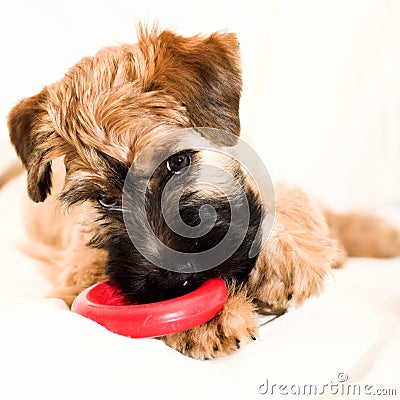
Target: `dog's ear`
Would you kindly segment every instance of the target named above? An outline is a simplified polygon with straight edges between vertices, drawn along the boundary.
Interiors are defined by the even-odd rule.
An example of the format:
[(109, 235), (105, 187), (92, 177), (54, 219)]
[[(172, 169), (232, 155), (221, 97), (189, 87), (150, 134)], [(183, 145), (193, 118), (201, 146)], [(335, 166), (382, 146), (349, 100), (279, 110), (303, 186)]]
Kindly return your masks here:
[[(153, 33), (146, 37), (143, 33), (139, 45), (142, 51), (146, 54), (153, 45), (154, 72), (148, 76), (148, 86), (154, 90), (161, 89), (165, 90), (185, 106), (192, 122), (196, 126), (218, 128), (238, 135), (240, 134), (239, 105), (242, 86), (239, 44), (235, 34), (225, 33), (215, 33), (205, 38), (198, 36), (187, 38), (179, 36), (170, 31), (162, 31), (156, 39)], [(148, 46), (150, 41), (152, 46)]]
[(36, 202), (41, 202), (45, 200), (47, 196), (51, 191), (51, 160), (47, 159), (46, 154), (46, 150), (40, 145), (46, 141), (45, 135), (38, 130), (38, 125), (41, 118), (46, 115), (45, 105), (46, 97), (46, 91), (40, 93), (32, 97), (21, 100), (10, 112), (8, 118), (8, 125), (11, 141), (15, 148), (18, 155), (21, 159), (28, 173), (27, 181), (28, 193), (31, 199)]

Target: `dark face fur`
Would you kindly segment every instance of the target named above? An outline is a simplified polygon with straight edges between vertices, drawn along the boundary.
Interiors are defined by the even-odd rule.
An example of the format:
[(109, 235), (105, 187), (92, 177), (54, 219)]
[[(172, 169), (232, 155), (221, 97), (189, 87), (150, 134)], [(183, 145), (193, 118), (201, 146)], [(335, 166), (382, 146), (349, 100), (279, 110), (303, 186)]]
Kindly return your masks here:
[[(261, 217), (260, 205), (257, 197), (248, 186), (239, 164), (230, 160), (229, 168), (237, 184), (245, 194), (249, 205), (250, 221), (245, 238), (233, 254), (214, 268), (199, 272), (182, 272), (166, 270), (148, 260), (133, 244), (128, 234), (122, 212), (122, 193), (129, 169), (139, 153), (165, 135), (183, 128), (206, 126), (224, 130), (239, 136), (240, 127), (238, 110), (241, 88), (241, 78), (237, 40), (233, 34), (214, 34), (207, 38), (183, 38), (168, 31), (160, 32), (140, 32), (138, 45), (103, 49), (94, 57), (84, 59), (70, 70), (61, 81), (44, 88), (40, 94), (20, 102), (10, 113), (9, 126), (11, 139), (28, 172), (28, 192), (32, 200), (38, 202), (44, 201), (51, 191), (52, 172), (51, 161), (58, 157), (64, 157), (66, 172), (65, 185), (58, 198), (69, 208), (83, 203), (90, 204), (95, 211), (85, 223), (84, 229), (89, 229), (93, 236), (87, 246), (104, 249), (108, 252), (106, 271), (110, 278), (132, 302), (156, 301), (177, 296), (191, 290), (207, 279), (218, 276), (241, 283), (246, 279), (255, 261), (247, 256), (255, 239)], [(178, 153), (171, 154), (152, 172), (146, 192), (146, 208), (141, 218), (147, 218), (154, 233), (167, 247), (186, 253), (198, 253), (213, 247), (224, 237), (231, 223), (232, 202), (222, 193), (205, 186), (204, 180), (198, 181), (194, 170), (204, 165), (204, 155), (195, 149), (188, 147)], [(188, 186), (179, 203), (179, 212), (183, 221), (191, 227), (199, 224), (199, 208), (206, 204), (212, 205), (217, 214), (216, 225), (205, 235), (196, 239), (184, 237), (173, 232), (166, 223), (161, 208), (161, 198), (164, 187), (175, 174), (181, 174), (182, 182)], [(130, 214), (136, 212), (135, 190), (127, 196)], [(144, 237), (150, 252), (158, 253), (160, 259), (163, 255), (149, 237)], [(241, 199), (232, 192), (233, 203), (240, 207)]]
[[(250, 211), (250, 220), (244, 241), (234, 235), (232, 240), (241, 243), (238, 249), (227, 259), (215, 267), (201, 272), (183, 272), (169, 271), (149, 261), (133, 244), (128, 234), (122, 213), (122, 195), (99, 194), (97, 208), (100, 216), (98, 222), (102, 226), (89, 245), (105, 249), (108, 253), (107, 272), (114, 284), (119, 287), (127, 298), (134, 302), (149, 302), (172, 298), (192, 290), (207, 279), (220, 276), (230, 282), (233, 278), (239, 283), (245, 281), (256, 260), (248, 256), (251, 246), (256, 239), (261, 216), (261, 212), (257, 197), (246, 186), (246, 182), (238, 166), (236, 166), (236, 184), (245, 192)], [(202, 184), (196, 185), (190, 175), (194, 163), (201, 163), (201, 156), (189, 150), (173, 155), (157, 168), (150, 180), (146, 196), (146, 207), (143, 216), (138, 213), (135, 188), (131, 187), (124, 203), (125, 212), (135, 214), (135, 218), (146, 218), (155, 234), (166, 246), (179, 252), (198, 253), (213, 248), (226, 236), (231, 223), (231, 202), (221, 193), (206, 187)], [(199, 215), (200, 207), (206, 204), (211, 206), (215, 209), (217, 217), (213, 228), (200, 238), (190, 238), (182, 236), (172, 231), (165, 221), (161, 206), (161, 197), (168, 180), (176, 173), (180, 173), (180, 164), (188, 164), (180, 177), (186, 183), (191, 183), (190, 187), (181, 198), (179, 204), (179, 213), (184, 223), (190, 226), (197, 226), (201, 223)], [(160, 252), (155, 257), (163, 259), (164, 255), (150, 235), (142, 237), (143, 232), (137, 232), (139, 239), (146, 243), (147, 252)], [(119, 171), (119, 179), (116, 174), (113, 179), (118, 181), (115, 193), (123, 186), (127, 171), (111, 162), (110, 167), (114, 164), (115, 172)], [(236, 207), (241, 207), (240, 203), (243, 199), (238, 196), (234, 199)], [(169, 210), (168, 199), (164, 209)], [(131, 185), (135, 186), (137, 182), (133, 181)], [(170, 165), (174, 166), (172, 171)]]

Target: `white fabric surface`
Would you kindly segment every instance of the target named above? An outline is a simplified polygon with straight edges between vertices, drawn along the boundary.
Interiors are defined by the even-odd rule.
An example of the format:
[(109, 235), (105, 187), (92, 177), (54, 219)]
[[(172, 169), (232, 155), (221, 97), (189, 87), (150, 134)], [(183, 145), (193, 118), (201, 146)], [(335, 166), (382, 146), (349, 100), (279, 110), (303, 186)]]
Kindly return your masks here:
[[(400, 260), (351, 259), (342, 270), (332, 271), (324, 294), (307, 302), (303, 307), (291, 310), (285, 315), (261, 327), (258, 340), (244, 347), (231, 357), (209, 361), (196, 361), (183, 356), (154, 339), (133, 340), (113, 334), (95, 323), (67, 310), (63, 302), (44, 298), (50, 286), (41, 276), (37, 265), (19, 251), (18, 246), (24, 239), (18, 201), (24, 188), (24, 175), (0, 191), (0, 253), (2, 254), (0, 272), (0, 400), (51, 399), (124, 399), (129, 398), (164, 399), (204, 399), (208, 398), (251, 399), (263, 398), (258, 388), (268, 380), (269, 384), (329, 384), (336, 381), (339, 373), (348, 373), (349, 382), (372, 385), (376, 388), (397, 388), (398, 399), (400, 395), (398, 363), (400, 352)], [(278, 394), (264, 398), (289, 398)], [(320, 398), (333, 398), (329, 394)]]

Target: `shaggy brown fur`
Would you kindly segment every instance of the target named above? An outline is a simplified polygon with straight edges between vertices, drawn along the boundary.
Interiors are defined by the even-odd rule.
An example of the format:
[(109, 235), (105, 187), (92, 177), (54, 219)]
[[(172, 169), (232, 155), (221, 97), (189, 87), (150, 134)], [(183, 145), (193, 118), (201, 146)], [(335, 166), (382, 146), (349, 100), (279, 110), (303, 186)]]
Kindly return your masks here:
[[(8, 115), (11, 140), (27, 171), (28, 194), (33, 201), (27, 205), (27, 228), (34, 243), (29, 246), (30, 252), (44, 261), (56, 271), (54, 296), (64, 299), (69, 305), (81, 290), (117, 272), (109, 265), (114, 255), (109, 240), (119, 241), (124, 229), (119, 219), (99, 206), (99, 199), (114, 199), (120, 201), (124, 175), (139, 151), (177, 129), (198, 126), (211, 126), (240, 135), (239, 110), (241, 75), (238, 45), (235, 35), (216, 33), (208, 37), (183, 38), (169, 31), (141, 30), (138, 44), (105, 48), (93, 57), (85, 58), (69, 70), (62, 80), (46, 87), (37, 95), (21, 101)], [(276, 218), (273, 233), (256, 259), (237, 275), (222, 274), (230, 285), (230, 298), (221, 313), (210, 322), (188, 331), (164, 337), (164, 342), (183, 353), (199, 359), (221, 356), (232, 353), (244, 342), (254, 339), (257, 334), (256, 307), (267, 306), (275, 313), (283, 313), (290, 304), (299, 305), (308, 297), (321, 292), (325, 276), (330, 268), (345, 262), (345, 252), (336, 239), (341, 240), (350, 255), (391, 256), (399, 254), (399, 234), (392, 228), (370, 217), (327, 215), (328, 221), (334, 230), (330, 231), (322, 211), (299, 189), (276, 186)], [(144, 280), (151, 269), (143, 263), (142, 276)], [(251, 196), (253, 183), (249, 181), (246, 189)], [(148, 285), (142, 285), (143, 295), (149, 291)], [(127, 247), (125, 259), (134, 251)], [(143, 260), (138, 257), (137, 274)], [(376, 239), (376, 226), (380, 235)]]

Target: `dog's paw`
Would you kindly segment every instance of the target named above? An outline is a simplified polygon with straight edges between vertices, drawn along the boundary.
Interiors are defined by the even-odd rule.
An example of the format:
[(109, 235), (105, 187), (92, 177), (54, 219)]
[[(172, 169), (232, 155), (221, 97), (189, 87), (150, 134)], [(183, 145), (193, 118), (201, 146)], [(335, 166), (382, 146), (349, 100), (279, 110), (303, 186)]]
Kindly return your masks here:
[(246, 297), (245, 293), (238, 293), (229, 298), (222, 311), (212, 320), (202, 325), (187, 331), (166, 336), (162, 339), (167, 345), (179, 351), (183, 354), (199, 360), (204, 360), (229, 355), (235, 352), (245, 343), (256, 339), (258, 329), (257, 318), (253, 304)]

